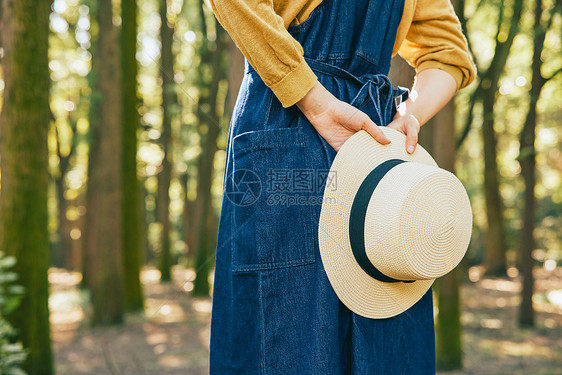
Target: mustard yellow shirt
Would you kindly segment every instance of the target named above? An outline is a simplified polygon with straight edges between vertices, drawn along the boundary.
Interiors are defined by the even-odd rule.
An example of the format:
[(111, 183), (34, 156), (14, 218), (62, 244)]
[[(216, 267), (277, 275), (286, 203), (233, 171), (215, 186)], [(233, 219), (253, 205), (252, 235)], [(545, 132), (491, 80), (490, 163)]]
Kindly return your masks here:
[[(302, 46), (287, 31), (287, 27), (303, 23), (322, 0), (210, 0), (213, 11), (218, 19), (267, 86), (269, 86), (285, 108), (293, 105), (303, 97), (314, 85), (317, 78), (304, 59)], [(458, 89), (467, 86), (474, 78), (476, 70), (458, 19), (449, 0), (405, 0), (404, 10), (398, 29), (392, 55), (399, 54), (419, 72), (425, 69), (438, 68), (451, 74), (457, 82)]]

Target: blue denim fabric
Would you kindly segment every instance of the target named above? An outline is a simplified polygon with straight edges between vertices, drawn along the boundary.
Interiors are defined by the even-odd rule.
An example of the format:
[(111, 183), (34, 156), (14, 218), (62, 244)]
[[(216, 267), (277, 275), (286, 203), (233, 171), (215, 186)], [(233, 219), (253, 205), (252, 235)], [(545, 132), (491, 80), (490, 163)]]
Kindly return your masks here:
[[(409, 310), (393, 318), (376, 320), (361, 317), (351, 312), (338, 300), (325, 274), (318, 249), (318, 224), (324, 185), (333, 183), (326, 174), (336, 154), (296, 107), (284, 108), (248, 63), (233, 115), (228, 139), (223, 198), (218, 237), (211, 328), (210, 374), (435, 374), (433, 311), (431, 290)], [(387, 77), (396, 31), (403, 11), (403, 0), (324, 0), (303, 24), (289, 28), (289, 32), (303, 45), (305, 57), (323, 85), (337, 97), (363, 110), (379, 125), (387, 126), (394, 114), (394, 97), (404, 92), (391, 86)]]

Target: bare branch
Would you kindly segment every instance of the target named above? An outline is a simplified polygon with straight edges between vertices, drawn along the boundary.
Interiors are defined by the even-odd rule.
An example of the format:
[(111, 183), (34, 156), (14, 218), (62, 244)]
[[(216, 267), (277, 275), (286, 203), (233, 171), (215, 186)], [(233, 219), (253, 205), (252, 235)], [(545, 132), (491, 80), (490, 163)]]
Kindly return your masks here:
[(557, 75), (562, 72), (562, 67), (561, 67), (558, 69), (548, 77), (546, 77), (545, 76), (543, 85), (547, 82), (552, 79)]

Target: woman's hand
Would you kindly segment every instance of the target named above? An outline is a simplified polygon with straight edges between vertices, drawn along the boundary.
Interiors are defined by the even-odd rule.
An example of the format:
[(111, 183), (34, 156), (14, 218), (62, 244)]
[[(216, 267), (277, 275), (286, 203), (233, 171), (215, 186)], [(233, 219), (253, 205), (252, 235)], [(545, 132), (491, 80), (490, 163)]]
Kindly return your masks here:
[(457, 86), (456, 81), (452, 75), (442, 70), (436, 69), (428, 69), (420, 72), (416, 77), (415, 82), (408, 99), (400, 107), (392, 122), (387, 126), (399, 131), (406, 135), (406, 151), (411, 154), (415, 151), (421, 126), (425, 123), (447, 104), (456, 92)]
[(421, 126), (417, 118), (413, 114), (409, 113), (403, 113), (397, 112), (393, 120), (387, 127), (392, 128), (406, 135), (406, 151), (410, 154), (414, 152), (418, 141), (418, 136)]
[[(358, 109), (346, 103), (339, 100), (318, 82), (314, 86), (297, 104), (297, 105), (323, 138), (337, 151), (349, 137), (359, 130), (366, 130), (376, 140), (382, 144), (390, 143), (379, 127), (364, 113)], [(407, 153), (413, 153), (417, 144), (420, 127), (438, 112), (455, 94), (457, 87), (457, 82), (451, 74), (439, 69), (425, 69), (418, 74), (408, 100), (402, 104), (389, 127), (399, 131), (406, 135), (406, 149)]]
[(318, 132), (334, 150), (338, 151), (346, 140), (357, 131), (362, 130), (366, 130), (376, 140), (382, 144), (388, 144), (390, 141), (373, 121), (363, 112), (347, 103), (339, 100), (318, 82), (315, 85), (297, 104), (297, 105)]

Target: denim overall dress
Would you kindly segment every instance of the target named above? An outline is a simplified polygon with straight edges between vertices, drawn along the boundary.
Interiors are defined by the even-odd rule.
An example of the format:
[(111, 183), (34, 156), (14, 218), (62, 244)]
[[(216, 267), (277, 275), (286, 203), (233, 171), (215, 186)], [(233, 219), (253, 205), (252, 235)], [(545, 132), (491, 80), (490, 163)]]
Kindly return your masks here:
[[(352, 313), (338, 299), (325, 274), (318, 248), (318, 224), (324, 188), (337, 188), (337, 176), (327, 173), (336, 153), (317, 132), (296, 106), (285, 108), (247, 62), (246, 70), (233, 115), (228, 138), (223, 198), (218, 237), (211, 328), (210, 373), (219, 375), (236, 374), (322, 375), (341, 374), (435, 374), (434, 328), (431, 290), (414, 306), (400, 315), (387, 319), (367, 319)], [(324, 0), (303, 23), (289, 28), (289, 32), (303, 46), (305, 58), (323, 85), (338, 98), (361, 109), (378, 125), (388, 125), (395, 112), (394, 99), (405, 92), (392, 87), (387, 77), (396, 31), (402, 15), (404, 0)]]

